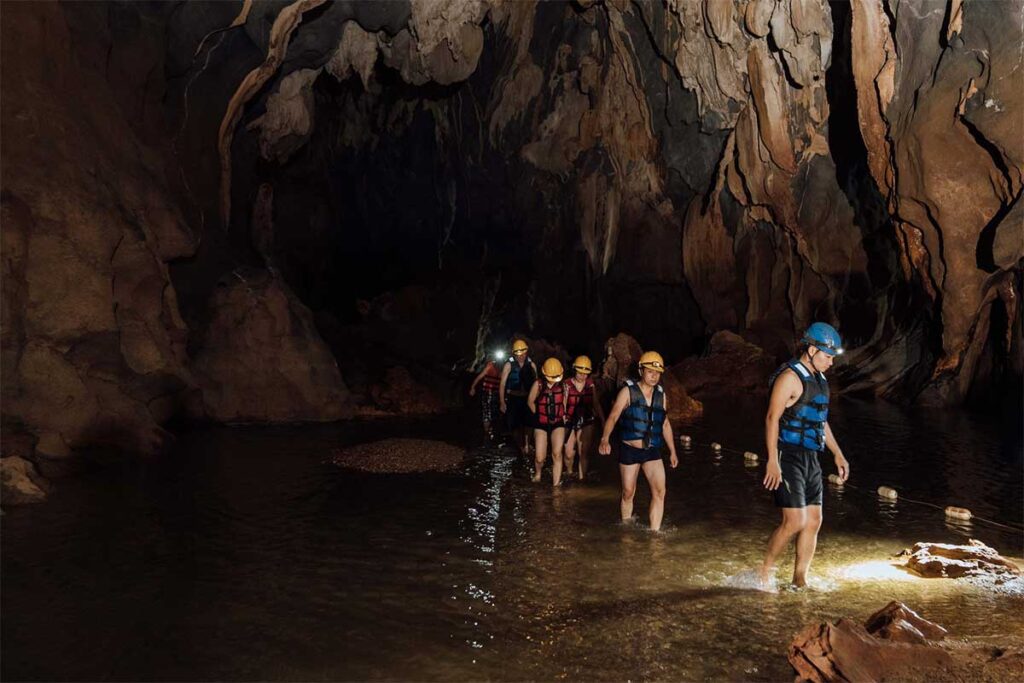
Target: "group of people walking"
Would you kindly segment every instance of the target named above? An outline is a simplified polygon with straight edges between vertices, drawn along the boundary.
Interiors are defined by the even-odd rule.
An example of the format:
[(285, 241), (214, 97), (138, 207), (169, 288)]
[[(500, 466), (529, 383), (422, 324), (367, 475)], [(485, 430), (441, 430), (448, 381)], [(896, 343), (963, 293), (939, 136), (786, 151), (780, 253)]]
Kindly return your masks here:
[[(655, 351), (644, 352), (639, 359), (636, 379), (629, 379), (619, 388), (606, 417), (597, 393), (588, 356), (579, 356), (573, 362), (571, 376), (566, 380), (562, 363), (552, 356), (538, 370), (523, 339), (513, 342), (511, 357), (489, 360), (471, 384), (470, 395), (480, 391), (484, 432), (493, 441), (503, 415), (517, 445), (534, 455), (533, 481), (538, 483), (550, 452), (552, 463), (552, 484), (560, 487), (565, 476), (585, 479), (597, 419), (604, 423), (597, 451), (602, 455), (612, 454), (612, 433), (618, 427), (616, 450), (621, 478), (620, 514), (624, 522), (631, 519), (638, 476), (642, 471), (651, 489), (650, 528), (655, 531), (661, 528), (666, 492), (666, 475), (662, 451), (667, 449), (671, 468), (679, 466), (675, 443), (668, 415), (668, 400), (660, 379), (665, 370), (663, 357)], [(780, 525), (773, 531), (759, 575), (767, 585), (778, 555), (796, 537), (796, 558), (792, 583), (804, 586), (822, 519), (823, 483), (819, 455), (827, 449), (832, 452), (839, 475), (845, 482), (850, 468), (828, 424), (829, 389), (825, 375), (837, 355), (843, 353), (839, 333), (830, 325), (820, 322), (812, 324), (801, 339), (796, 357), (779, 367), (768, 380), (770, 391), (765, 434), (767, 466), (763, 484), (772, 494), (783, 515)]]

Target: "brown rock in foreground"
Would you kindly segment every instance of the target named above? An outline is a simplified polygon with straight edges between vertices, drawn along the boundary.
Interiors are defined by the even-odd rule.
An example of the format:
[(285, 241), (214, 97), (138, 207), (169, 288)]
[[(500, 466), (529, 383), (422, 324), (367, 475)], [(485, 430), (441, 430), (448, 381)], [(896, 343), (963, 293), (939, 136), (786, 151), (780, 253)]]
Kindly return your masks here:
[(343, 467), (378, 473), (409, 473), (450, 470), (458, 466), (466, 453), (464, 449), (439, 441), (416, 439), (404, 439), (394, 438), (355, 446), (337, 451), (331, 460), (336, 464)]
[(945, 629), (922, 618), (903, 604), (894, 601), (868, 619), (867, 625), (873, 632), (846, 618), (808, 626), (795, 637), (789, 647), (788, 658), (797, 673), (796, 680), (813, 682), (898, 680), (903, 681), (1003, 681), (1020, 680), (1024, 673), (1024, 652), (1019, 647), (1008, 649), (977, 646), (961, 643), (939, 643), (930, 639), (944, 636)]
[(923, 618), (901, 602), (893, 601), (870, 617), (865, 623), (865, 627), (868, 633), (881, 639), (903, 642), (923, 643), (927, 641), (934, 641), (943, 639), (947, 633), (946, 629), (941, 626)]
[(233, 272), (217, 287), (210, 305), (211, 318), (194, 361), (196, 376), (201, 388), (201, 397), (191, 408), (197, 416), (224, 422), (267, 422), (330, 421), (352, 416), (349, 394), (333, 356), (317, 332), (310, 312), (279, 278), (261, 270), (246, 269)]
[(671, 368), (669, 372), (679, 379), (688, 392), (695, 395), (735, 394), (737, 390), (747, 393), (767, 394), (767, 380), (778, 364), (774, 358), (759, 347), (748, 342), (738, 335), (728, 331), (719, 331), (711, 338), (709, 352), (706, 356), (688, 358)]
[(930, 578), (955, 578), (967, 576), (992, 575), (1005, 575), (1020, 576), (1021, 570), (1015, 564), (999, 555), (997, 551), (977, 540), (970, 539), (967, 545), (957, 545), (937, 543), (917, 543), (908, 551), (903, 551), (907, 556), (906, 568), (923, 577)]

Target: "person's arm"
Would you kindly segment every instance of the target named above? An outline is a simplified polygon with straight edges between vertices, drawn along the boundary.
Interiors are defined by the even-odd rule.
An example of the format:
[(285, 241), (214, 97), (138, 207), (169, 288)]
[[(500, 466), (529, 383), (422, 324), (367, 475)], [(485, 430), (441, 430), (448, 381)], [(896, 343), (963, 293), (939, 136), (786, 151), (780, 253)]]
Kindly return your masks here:
[(563, 421), (567, 423), (569, 418), (568, 409), (568, 391), (563, 381), (562, 401), (563, 407)]
[(527, 405), (530, 411), (535, 414), (537, 411), (536, 402), (540, 389), (540, 384), (539, 380), (535, 380), (531, 388), (527, 398)]
[(674, 470), (678, 465), (678, 460), (673, 435), (673, 431), (668, 416), (668, 398), (666, 393), (663, 397), (663, 404), (666, 414), (663, 424), (663, 434), (670, 453), (670, 465)]
[(507, 409), (505, 397), (505, 392), (507, 380), (510, 373), (511, 368), (510, 364), (505, 363), (502, 370), (499, 389), (499, 405), (501, 413), (505, 413)]
[(788, 403), (797, 398), (802, 390), (802, 383), (792, 370), (786, 370), (776, 380), (769, 401), (769, 405), (765, 420), (765, 433), (767, 457), (766, 473), (762, 484), (769, 490), (775, 491), (781, 483), (782, 477), (778, 451), (779, 423)]
[(474, 380), (470, 388), (469, 393), (470, 396), (474, 396), (478, 385), (482, 380), (486, 374), (489, 368), (489, 365), (485, 365), (484, 367)]
[(622, 388), (618, 393), (607, 420), (605, 422), (598, 450), (601, 455), (607, 455), (611, 454), (610, 436), (613, 429), (623, 410), (628, 406), (630, 398), (630, 394), (628, 386)]
[(848, 462), (845, 458), (832, 432), (827, 421), (824, 426), (826, 447), (834, 454), (834, 461), (840, 477), (844, 482), (848, 479), (850, 471), (850, 467)]

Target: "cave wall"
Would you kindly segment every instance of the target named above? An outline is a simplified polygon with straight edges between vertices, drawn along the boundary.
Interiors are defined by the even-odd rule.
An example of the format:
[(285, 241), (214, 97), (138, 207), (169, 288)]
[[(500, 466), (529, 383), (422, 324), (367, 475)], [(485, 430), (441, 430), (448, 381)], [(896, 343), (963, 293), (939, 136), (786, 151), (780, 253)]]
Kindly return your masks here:
[[(818, 318), (838, 324), (852, 349), (836, 375), (846, 390), (945, 405), (991, 400), (1020, 387), (1023, 139), (1022, 7), (1011, 0), (661, 0), (324, 2), (236, 2), (4, 4), (4, 285), (4, 418), (28, 427), (55, 452), (106, 440), (141, 451), (160, 441), (158, 425), (180, 409), (182, 395), (211, 386), (193, 372), (241, 272), (288, 304), (306, 348), (321, 348), (321, 335), (357, 385), (373, 385), (373, 365), (409, 364), (420, 378), (453, 374), (478, 360), (486, 343), (520, 331), (596, 355), (609, 336), (625, 331), (674, 361), (702, 351), (715, 331), (734, 331), (778, 357), (789, 352), (801, 328)], [(343, 398), (348, 391), (340, 377), (323, 394)], [(351, 412), (334, 405), (322, 419)]]

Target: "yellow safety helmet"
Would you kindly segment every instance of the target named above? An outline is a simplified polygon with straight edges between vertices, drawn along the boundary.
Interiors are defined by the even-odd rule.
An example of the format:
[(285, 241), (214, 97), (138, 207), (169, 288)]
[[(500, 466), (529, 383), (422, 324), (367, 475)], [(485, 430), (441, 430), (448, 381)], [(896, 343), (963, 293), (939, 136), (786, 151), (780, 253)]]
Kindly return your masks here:
[(641, 369), (648, 368), (663, 374), (665, 367), (663, 359), (661, 355), (654, 351), (649, 351), (642, 354), (639, 361), (639, 366)]
[(519, 355), (527, 353), (528, 347), (527, 342), (521, 339), (516, 339), (513, 344), (512, 349), (512, 353), (515, 355)]
[(590, 374), (592, 371), (592, 364), (590, 358), (584, 355), (581, 355), (574, 360), (573, 367), (575, 370), (583, 374)]
[(556, 382), (562, 379), (563, 373), (563, 367), (559, 360), (553, 357), (547, 359), (544, 363), (541, 371), (545, 378), (552, 382)]

